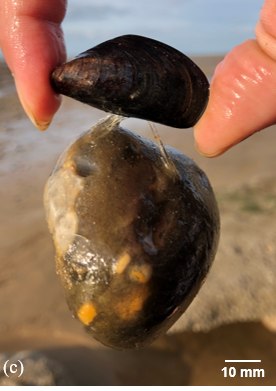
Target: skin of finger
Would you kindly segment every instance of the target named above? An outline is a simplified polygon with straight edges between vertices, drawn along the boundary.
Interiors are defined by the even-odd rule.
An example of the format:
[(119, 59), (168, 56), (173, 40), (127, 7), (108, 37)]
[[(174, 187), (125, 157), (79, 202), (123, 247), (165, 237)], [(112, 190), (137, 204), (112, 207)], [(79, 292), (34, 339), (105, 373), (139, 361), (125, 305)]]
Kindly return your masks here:
[(273, 59), (276, 61), (276, 4), (275, 0), (266, 0), (263, 5), (262, 9), (260, 13), (260, 19), (255, 29), (255, 33), (257, 41), (262, 50)]
[(195, 139), (198, 150), (205, 156), (212, 157), (218, 156), (250, 135), (276, 122), (276, 63), (262, 51), (255, 40), (248, 40), (237, 46), (227, 54), (225, 58), (217, 67), (212, 81), (210, 87), (210, 98), (206, 111), (195, 127)]
[(59, 96), (54, 92), (50, 84), (49, 77), (52, 70), (66, 60), (66, 52), (63, 34), (60, 25), (66, 10), (66, 2), (63, 0), (48, 0), (45, 2), (30, 0), (20, 0), (16, 1), (0, 0), (0, 44), (7, 63), (11, 70), (15, 78), (16, 84), (22, 104), (27, 113), (38, 127), (43, 129), (49, 124), (53, 116), (58, 109), (61, 101)]

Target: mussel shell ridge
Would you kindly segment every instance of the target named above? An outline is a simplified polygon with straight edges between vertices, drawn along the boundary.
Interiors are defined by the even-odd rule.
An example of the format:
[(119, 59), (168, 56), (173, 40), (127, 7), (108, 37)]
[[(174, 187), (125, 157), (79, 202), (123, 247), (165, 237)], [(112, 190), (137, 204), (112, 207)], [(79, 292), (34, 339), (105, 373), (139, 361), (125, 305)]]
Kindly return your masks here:
[(209, 95), (209, 84), (205, 75), (195, 63), (181, 52), (163, 43), (149, 38), (133, 35), (125, 35), (105, 42), (81, 54), (73, 60), (54, 70), (51, 76), (51, 82), (54, 89), (57, 93), (63, 94), (102, 110), (124, 116), (144, 119), (178, 128), (187, 128), (195, 125), (203, 113), (207, 104)]
[(49, 227), (54, 239), (56, 250), (56, 268), (61, 280), (69, 306), (74, 315), (92, 336), (106, 345), (116, 349), (128, 349), (139, 348), (152, 342), (162, 333), (168, 330), (187, 308), (204, 281), (215, 256), (219, 235), (219, 216), (215, 197), (206, 175), (192, 160), (178, 150), (169, 147), (165, 147), (180, 176), (174, 176), (165, 164), (159, 149), (156, 144), (120, 126), (120, 119), (111, 115), (83, 134), (64, 151), (47, 183), (45, 191), (45, 205)]

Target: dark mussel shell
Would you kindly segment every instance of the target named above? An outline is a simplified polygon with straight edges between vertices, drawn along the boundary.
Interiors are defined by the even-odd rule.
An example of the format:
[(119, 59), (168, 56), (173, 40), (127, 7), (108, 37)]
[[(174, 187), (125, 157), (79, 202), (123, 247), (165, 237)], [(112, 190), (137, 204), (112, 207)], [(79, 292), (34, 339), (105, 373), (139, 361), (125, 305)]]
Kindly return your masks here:
[(109, 116), (82, 135), (66, 149), (49, 179), (45, 191), (45, 205), (49, 227), (54, 237), (56, 252), (57, 271), (60, 276), (68, 304), (75, 317), (81, 321), (87, 332), (107, 346), (122, 350), (142, 347), (154, 341), (161, 333), (166, 332), (183, 313), (197, 293), (205, 279), (215, 256), (219, 237), (219, 214), (213, 191), (205, 174), (189, 157), (174, 148), (165, 147), (173, 168), (164, 163), (164, 157), (156, 144), (120, 126), (120, 118)]
[(140, 118), (178, 128), (187, 128), (195, 125), (203, 113), (207, 104), (209, 95), (209, 84), (204, 74), (196, 64), (181, 52), (161, 42), (141, 36), (131, 35), (126, 35), (104, 42), (81, 54), (71, 61), (54, 70), (51, 76), (51, 83), (56, 92), (66, 95), (104, 111), (130, 117)]

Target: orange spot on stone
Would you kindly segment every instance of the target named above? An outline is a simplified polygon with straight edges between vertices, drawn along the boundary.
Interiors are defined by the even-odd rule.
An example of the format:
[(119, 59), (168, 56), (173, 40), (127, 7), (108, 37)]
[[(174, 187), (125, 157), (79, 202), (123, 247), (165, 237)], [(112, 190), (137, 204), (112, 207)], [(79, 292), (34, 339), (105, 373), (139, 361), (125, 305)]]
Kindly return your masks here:
[(116, 270), (118, 274), (121, 274), (125, 269), (129, 263), (131, 259), (130, 255), (126, 253), (120, 257), (117, 262), (117, 265)]
[(84, 303), (81, 307), (78, 312), (78, 316), (81, 321), (86, 325), (89, 325), (97, 314), (96, 310), (92, 304), (90, 303)]
[(131, 277), (141, 283), (146, 283), (151, 277), (152, 273), (152, 269), (150, 265), (144, 265), (140, 267), (132, 269), (131, 273)]
[(136, 317), (142, 309), (143, 307), (144, 302), (148, 295), (148, 289), (143, 286), (143, 289), (135, 289), (132, 293), (127, 295), (127, 297), (122, 299), (121, 301), (114, 306), (115, 311), (116, 311), (121, 318), (125, 320), (130, 320)]

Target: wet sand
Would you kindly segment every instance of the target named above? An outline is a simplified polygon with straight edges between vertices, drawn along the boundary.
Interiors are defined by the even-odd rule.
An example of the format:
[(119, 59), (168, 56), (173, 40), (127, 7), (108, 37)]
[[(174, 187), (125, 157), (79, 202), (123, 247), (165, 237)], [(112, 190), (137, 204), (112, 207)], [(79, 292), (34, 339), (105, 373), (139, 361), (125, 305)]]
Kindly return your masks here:
[[(10, 73), (3, 62), (0, 66), (0, 211), (1, 220), (0, 229), (0, 352), (12, 352), (24, 349), (39, 349), (64, 363), (74, 375), (77, 384), (88, 385), (114, 384), (135, 385), (275, 385), (274, 365), (276, 361), (276, 335), (265, 328), (261, 323), (251, 322), (225, 325), (205, 333), (182, 332), (165, 336), (148, 348), (131, 352), (118, 352), (105, 348), (84, 333), (77, 321), (73, 319), (66, 305), (58, 278), (55, 274), (53, 244), (45, 222), (43, 206), (43, 192), (45, 183), (58, 157), (68, 143), (103, 117), (104, 113), (65, 98), (63, 105), (47, 132), (40, 132), (33, 127), (20, 106)], [(192, 131), (174, 129), (157, 125), (164, 143), (180, 149), (196, 161), (208, 175), (220, 202), (222, 218), (237, 214), (237, 203), (231, 195), (240, 193), (240, 189), (246, 184), (257, 189), (268, 183), (268, 191), (275, 182), (274, 155), (276, 133), (275, 126), (255, 135), (221, 157), (214, 159), (203, 158), (194, 149)], [(224, 378), (221, 370), (225, 365), (224, 359), (261, 359), (266, 378)], [(275, 221), (275, 211), (273, 203), (265, 217), (259, 217), (258, 211), (252, 212), (256, 228), (252, 242)], [(146, 122), (128, 119), (122, 125), (152, 139), (152, 135)], [(210, 77), (219, 58), (197, 58), (198, 63)], [(268, 253), (275, 258), (274, 243), (268, 242)], [(225, 239), (230, 235), (227, 225), (222, 234)], [(253, 206), (250, 200), (244, 206)], [(251, 363), (247, 368), (255, 368)]]

